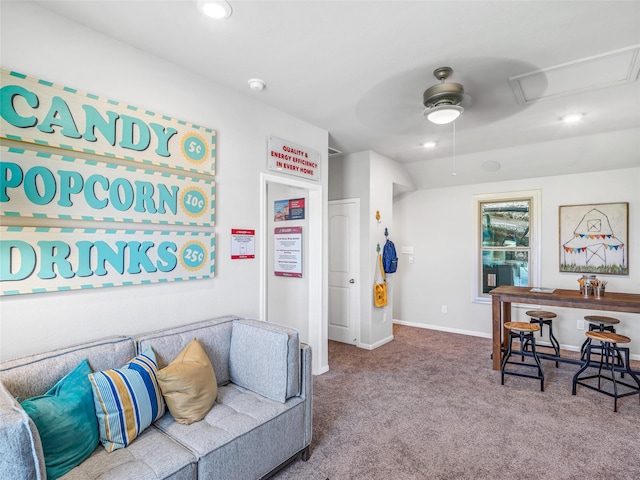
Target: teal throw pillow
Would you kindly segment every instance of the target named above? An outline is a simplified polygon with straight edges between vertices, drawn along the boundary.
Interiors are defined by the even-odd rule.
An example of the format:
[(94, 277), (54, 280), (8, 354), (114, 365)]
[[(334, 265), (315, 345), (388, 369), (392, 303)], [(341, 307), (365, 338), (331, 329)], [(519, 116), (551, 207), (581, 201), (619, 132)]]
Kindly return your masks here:
[(45, 394), (27, 399), (21, 402), (23, 408), (36, 425), (42, 444), (48, 480), (54, 480), (71, 470), (90, 455), (98, 444), (98, 424), (95, 412), (91, 385), (88, 379), (91, 369), (86, 358)]

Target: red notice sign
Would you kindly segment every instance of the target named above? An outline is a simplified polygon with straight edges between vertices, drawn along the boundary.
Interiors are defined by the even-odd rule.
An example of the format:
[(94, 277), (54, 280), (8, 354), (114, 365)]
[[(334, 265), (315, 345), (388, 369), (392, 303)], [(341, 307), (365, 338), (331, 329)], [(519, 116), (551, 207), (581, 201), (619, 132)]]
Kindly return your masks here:
[(255, 258), (255, 230), (239, 229), (231, 229), (231, 259), (250, 259)]

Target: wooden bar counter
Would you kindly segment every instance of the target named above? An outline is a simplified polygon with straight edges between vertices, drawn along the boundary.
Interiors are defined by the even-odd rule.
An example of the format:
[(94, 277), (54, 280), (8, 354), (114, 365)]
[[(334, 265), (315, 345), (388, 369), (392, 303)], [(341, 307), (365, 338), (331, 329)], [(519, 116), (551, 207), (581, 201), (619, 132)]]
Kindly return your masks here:
[(511, 303), (520, 303), (545, 306), (552, 306), (596, 310), (604, 310), (612, 312), (640, 313), (640, 294), (617, 293), (607, 291), (603, 297), (598, 299), (593, 296), (585, 297), (577, 290), (556, 289), (553, 293), (547, 293), (531, 292), (531, 287), (500, 286), (489, 292), (492, 297), (492, 308), (493, 370), (500, 370), (501, 364), (501, 353), (502, 339), (506, 337), (503, 331), (503, 324), (511, 320)]

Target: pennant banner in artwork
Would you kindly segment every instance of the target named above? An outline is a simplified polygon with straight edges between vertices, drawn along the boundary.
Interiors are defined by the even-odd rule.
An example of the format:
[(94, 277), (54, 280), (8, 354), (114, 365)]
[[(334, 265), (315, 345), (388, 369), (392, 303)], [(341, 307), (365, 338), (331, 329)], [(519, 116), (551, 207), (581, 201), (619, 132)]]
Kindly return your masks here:
[(0, 275), (1, 295), (44, 292), (181, 281), (212, 278), (214, 273), (215, 236), (208, 232), (194, 232), (90, 229), (27, 227), (0, 227)]
[[(568, 247), (564, 247), (565, 252), (572, 253), (581, 253), (591, 249), (584, 247), (580, 248)], [(609, 249), (611, 251), (616, 251), (624, 247), (624, 245), (620, 244), (616, 245), (612, 245), (602, 244), (602, 245), (605, 249)]]

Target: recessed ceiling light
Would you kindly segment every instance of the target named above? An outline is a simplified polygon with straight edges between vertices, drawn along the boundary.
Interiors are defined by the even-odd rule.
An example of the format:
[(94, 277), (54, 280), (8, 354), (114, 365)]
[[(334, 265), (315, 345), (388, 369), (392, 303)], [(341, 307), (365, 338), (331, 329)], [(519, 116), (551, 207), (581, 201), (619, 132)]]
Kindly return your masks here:
[(481, 168), (485, 171), (489, 172), (493, 172), (497, 171), (501, 168), (501, 164), (499, 162), (492, 160), (491, 160), (484, 162), (481, 166)]
[(437, 144), (437, 142), (433, 141), (429, 141), (422, 143), (422, 145), (423, 147), (428, 149), (430, 148), (434, 148)]
[(257, 78), (253, 78), (248, 80), (248, 84), (252, 91), (261, 91), (265, 88), (266, 84), (262, 79)]
[(573, 114), (568, 114), (563, 116), (561, 119), (564, 123), (574, 123), (580, 121), (584, 116), (584, 114), (580, 113), (571, 113)]
[(225, 19), (230, 17), (232, 13), (232, 9), (230, 5), (227, 1), (221, 0), (198, 0), (197, 3), (198, 8), (202, 13), (211, 18), (218, 19)]

